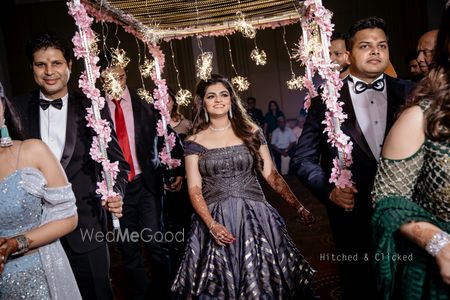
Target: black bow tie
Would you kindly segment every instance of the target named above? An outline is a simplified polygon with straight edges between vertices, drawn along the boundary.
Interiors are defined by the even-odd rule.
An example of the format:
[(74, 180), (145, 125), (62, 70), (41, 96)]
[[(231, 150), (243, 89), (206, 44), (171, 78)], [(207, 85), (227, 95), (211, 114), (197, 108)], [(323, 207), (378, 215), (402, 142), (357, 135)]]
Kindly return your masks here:
[(59, 110), (61, 110), (62, 106), (63, 106), (63, 102), (61, 98), (50, 101), (44, 99), (40, 99), (40, 104), (39, 102), (40, 107), (44, 110), (46, 110), (48, 109), (50, 105), (54, 107)]
[[(354, 85), (356, 94), (359, 94), (363, 92), (368, 89), (373, 89), (377, 91), (383, 91), (385, 85), (384, 78), (381, 78), (375, 81), (370, 84), (360, 81), (356, 81), (356, 82)], [(353, 78), (349, 77), (349, 80), (353, 82)]]

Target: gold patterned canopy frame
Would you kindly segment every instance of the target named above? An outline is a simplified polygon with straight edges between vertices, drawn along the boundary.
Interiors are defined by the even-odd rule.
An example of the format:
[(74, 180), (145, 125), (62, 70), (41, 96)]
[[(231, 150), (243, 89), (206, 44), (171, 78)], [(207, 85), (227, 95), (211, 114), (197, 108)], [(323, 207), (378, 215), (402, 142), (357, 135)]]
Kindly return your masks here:
[(144, 32), (149, 30), (160, 38), (166, 40), (197, 35), (208, 36), (231, 34), (235, 31), (236, 12), (239, 11), (245, 14), (247, 21), (254, 27), (260, 29), (287, 25), (301, 21), (293, 0), (283, 0), (277, 1), (267, 0), (170, 0), (83, 0), (81, 2), (91, 8), (90, 13), (94, 11), (115, 20), (123, 25), (128, 26), (137, 32)]

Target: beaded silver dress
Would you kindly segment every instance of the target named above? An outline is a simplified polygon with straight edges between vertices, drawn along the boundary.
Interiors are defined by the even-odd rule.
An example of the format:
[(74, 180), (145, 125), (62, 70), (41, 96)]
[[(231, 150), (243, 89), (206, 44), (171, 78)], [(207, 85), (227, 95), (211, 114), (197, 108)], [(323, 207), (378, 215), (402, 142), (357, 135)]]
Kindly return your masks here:
[[(23, 168), (15, 171), (0, 182), (0, 237), (7, 237), (15, 236), (52, 221), (66, 218), (72, 216), (76, 213), (75, 198), (70, 185), (56, 188), (46, 188), (46, 182), (42, 173), (35, 168)], [(4, 271), (0, 275), (0, 299), (81, 299), (77, 285), (67, 258), (59, 240), (43, 246), (39, 247), (38, 251), (18, 257), (10, 257), (5, 265)]]
[[(202, 220), (194, 214), (185, 253), (171, 290), (184, 299), (239, 299), (243, 300), (294, 299), (302, 299), (303, 290), (309, 288), (315, 272), (301, 254), (289, 236), (284, 221), (278, 213), (266, 200), (253, 167), (253, 158), (245, 144), (222, 148), (208, 149), (192, 141), (185, 141), (185, 155), (199, 155), (199, 170), (202, 177), (202, 193), (213, 218), (224, 226), (236, 237), (236, 241), (228, 246), (222, 247), (216, 244)], [(259, 138), (265, 143), (263, 135)]]

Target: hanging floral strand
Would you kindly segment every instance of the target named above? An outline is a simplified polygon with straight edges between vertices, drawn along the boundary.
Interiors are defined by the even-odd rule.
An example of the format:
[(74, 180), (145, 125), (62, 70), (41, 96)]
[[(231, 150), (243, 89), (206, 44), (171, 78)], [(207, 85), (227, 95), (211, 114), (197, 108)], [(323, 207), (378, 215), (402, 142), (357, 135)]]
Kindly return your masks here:
[(164, 55), (158, 46), (154, 45), (149, 45), (149, 50), (154, 59), (155, 65), (155, 70), (151, 74), (152, 79), (156, 85), (153, 94), (155, 108), (160, 111), (161, 119), (157, 123), (157, 135), (165, 137), (165, 146), (158, 155), (162, 163), (170, 169), (176, 168), (182, 162), (178, 159), (173, 159), (171, 156), (171, 151), (175, 145), (176, 139), (174, 133), (168, 134), (167, 129), (167, 120), (170, 120), (170, 113), (167, 108), (168, 97), (166, 81), (161, 78), (161, 70), (163, 69), (165, 61)]
[(341, 188), (349, 187), (353, 185), (352, 178), (352, 174), (349, 168), (352, 163), (352, 150), (353, 146), (349, 137), (342, 132), (340, 125), (347, 117), (342, 108), (342, 102), (338, 101), (340, 95), (339, 91), (342, 86), (342, 82), (339, 77), (339, 72), (334, 70), (334, 64), (332, 64), (329, 55), (329, 50), (330, 39), (334, 26), (331, 22), (332, 13), (322, 6), (321, 0), (307, 0), (303, 2), (302, 23), (303, 36), (298, 45), (296, 56), (306, 67), (306, 75), (304, 79), (304, 86), (309, 90), (309, 100), (317, 94), (312, 82), (312, 78), (316, 70), (324, 80), (322, 87), (322, 98), (327, 108), (323, 122), (326, 126), (325, 131), (328, 136), (328, 142), (338, 150), (338, 156), (333, 161), (333, 166), (330, 182)]
[[(85, 63), (85, 69), (80, 76), (79, 85), (83, 92), (92, 102), (92, 107), (87, 108), (87, 114), (86, 119), (88, 122), (87, 126), (92, 128), (97, 135), (93, 137), (90, 153), (93, 160), (101, 164), (103, 168), (103, 180), (97, 184), (97, 188), (96, 192), (101, 195), (102, 200), (107, 200), (108, 197), (114, 197), (119, 195), (113, 189), (117, 175), (119, 171), (118, 162), (110, 162), (107, 156), (106, 150), (111, 139), (111, 130), (108, 121), (101, 119), (100, 110), (105, 106), (105, 99), (101, 97), (100, 92), (95, 86), (95, 82), (100, 76), (99, 68), (96, 64), (99, 60), (96, 52), (92, 52), (91, 49), (96, 49), (92, 45), (97, 43), (96, 35), (91, 28), (93, 19), (88, 16), (84, 7), (78, 0), (67, 2), (69, 13), (74, 19), (79, 30), (72, 39), (74, 46), (74, 54), (79, 59), (83, 58)], [(119, 228), (120, 224), (116, 216), (112, 215), (114, 228)]]

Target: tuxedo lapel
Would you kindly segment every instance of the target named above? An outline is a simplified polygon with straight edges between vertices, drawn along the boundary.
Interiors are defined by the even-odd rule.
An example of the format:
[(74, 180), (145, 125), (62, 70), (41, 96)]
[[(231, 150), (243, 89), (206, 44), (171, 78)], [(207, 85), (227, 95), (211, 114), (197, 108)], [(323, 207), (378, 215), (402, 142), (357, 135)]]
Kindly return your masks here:
[(28, 124), (28, 128), (29, 138), (35, 138), (39, 139), (41, 138), (40, 127), (40, 117), (39, 96), (39, 89), (32, 94), (32, 98), (29, 106), (28, 107), (29, 111), (28, 112), (28, 117), (29, 119)]
[(396, 119), (396, 115), (400, 108), (400, 106), (404, 104), (404, 97), (405, 99), (404, 91), (399, 90), (404, 86), (395, 83), (395, 79), (394, 79), (386, 75), (387, 101), (387, 107), (386, 126), (385, 137), (386, 137), (394, 123)]
[(77, 113), (77, 105), (80, 105), (74, 97), (69, 93), (68, 102), (67, 122), (66, 129), (66, 138), (63, 152), (61, 160), (61, 165), (66, 168), (72, 157), (74, 150), (76, 142), (78, 131), (78, 127), (79, 117)]
[(345, 80), (343, 85), (340, 91), (340, 99), (344, 104), (343, 108), (347, 115), (347, 120), (343, 123), (347, 130), (347, 134), (351, 137), (366, 155), (372, 159), (375, 159), (371, 150), (366, 140), (357, 120), (348, 86), (347, 80)]

